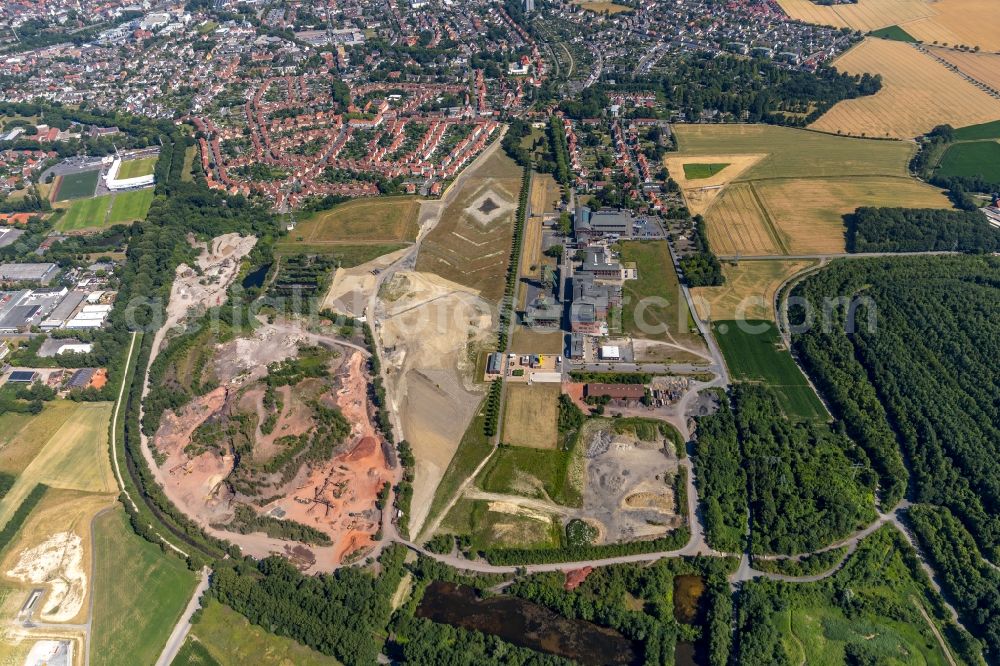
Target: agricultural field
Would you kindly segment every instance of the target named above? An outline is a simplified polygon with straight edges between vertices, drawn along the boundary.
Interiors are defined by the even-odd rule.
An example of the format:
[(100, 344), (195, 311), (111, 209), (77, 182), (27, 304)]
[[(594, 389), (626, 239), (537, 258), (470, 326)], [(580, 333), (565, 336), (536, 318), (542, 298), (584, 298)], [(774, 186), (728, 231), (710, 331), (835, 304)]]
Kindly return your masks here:
[(507, 387), (506, 400), (502, 434), (502, 441), (511, 445), (545, 449), (555, 449), (558, 445), (558, 432), (557, 425), (561, 388), (559, 384), (537, 384), (533, 385), (509, 383)]
[(953, 49), (929, 46), (928, 50), (935, 55), (947, 61), (969, 76), (983, 83), (996, 89), (1000, 89), (1000, 54), (994, 53), (960, 51)]
[(611, 15), (619, 13), (633, 11), (630, 7), (612, 2), (608, 2), (599, 0), (572, 0), (572, 3), (586, 10), (601, 13), (607, 13)]
[(338, 205), (331, 209), (318, 212), (299, 222), (289, 236), (308, 246), (334, 245), (343, 243), (356, 244), (365, 242), (380, 243), (392, 243), (415, 240), (418, 230), (419, 200), (415, 197), (389, 197), (369, 199), (357, 199)]
[(973, 140), (994, 139), (1000, 140), (1000, 120), (993, 122), (959, 128), (955, 130), (955, 139), (961, 141)]
[[(667, 159), (668, 169), (681, 186), (692, 211), (705, 214), (710, 245), (720, 257), (840, 253), (845, 251), (845, 229), (842, 217), (859, 206), (904, 206), (946, 208), (951, 205), (942, 191), (909, 177), (906, 166), (913, 153), (913, 146), (905, 143), (841, 137), (795, 129), (758, 125), (681, 125), (676, 128), (681, 153)], [(683, 179), (685, 165), (708, 161), (731, 161), (715, 159), (722, 154), (743, 159), (703, 182)], [(712, 189), (705, 192), (699, 182), (707, 183)]]
[[(787, 585), (779, 592), (776, 582), (759, 580), (748, 584), (744, 594), (745, 603), (770, 605), (763, 619), (741, 629), (744, 642), (753, 643), (756, 649), (783, 653), (788, 663), (831, 666), (849, 663), (902, 663), (941, 666), (954, 665), (958, 652), (946, 639), (954, 635), (949, 626), (948, 612), (917, 562), (916, 556), (894, 528), (887, 525), (864, 540), (842, 569), (833, 576), (817, 583)], [(846, 613), (838, 591), (849, 589), (856, 600)], [(854, 662), (847, 655), (856, 655)]]
[(94, 556), (96, 563), (91, 655), (91, 664), (114, 666), (153, 664), (195, 589), (196, 577), (179, 557), (166, 554), (157, 546), (144, 540), (133, 532), (122, 508), (98, 516), (95, 522)]
[(927, 0), (867, 0), (853, 4), (843, 4), (824, 6), (809, 0), (777, 0), (781, 6), (790, 17), (806, 22), (842, 28), (844, 27), (867, 32), (929, 16), (933, 13)]
[(882, 75), (883, 87), (876, 95), (841, 101), (812, 124), (810, 128), (826, 132), (858, 136), (894, 138), (905, 139), (924, 134), (940, 123), (961, 126), (989, 121), (1000, 117), (1000, 102), (929, 56), (902, 42), (869, 38), (842, 55), (834, 64), (838, 70), (853, 74), (871, 73)]
[(89, 197), (94, 195), (100, 172), (99, 168), (93, 170), (69, 174), (59, 177), (54, 186), (53, 200), (57, 202), (80, 198)]
[(154, 191), (151, 187), (146, 189), (134, 190), (115, 194), (107, 220), (108, 224), (129, 223), (138, 220), (144, 220), (152, 203)]
[[(240, 666), (251, 663), (260, 666), (336, 666), (339, 662), (333, 657), (324, 655), (298, 643), (291, 639), (275, 635), (256, 625), (250, 623), (245, 617), (214, 599), (210, 599), (204, 607), (199, 620), (192, 628), (186, 644), (196, 643), (203, 649), (221, 666)], [(185, 663), (199, 663), (191, 660)]]
[(732, 378), (737, 381), (762, 382), (774, 389), (788, 417), (802, 419), (826, 419), (827, 412), (788, 350), (782, 344), (774, 322), (763, 320), (723, 321), (716, 320), (713, 324), (713, 332), (722, 352)]
[(621, 243), (621, 260), (626, 263), (635, 261), (638, 271), (638, 279), (625, 281), (623, 289), (623, 301), (622, 326), (625, 333), (637, 338), (673, 343), (682, 347), (704, 350), (704, 343), (697, 331), (681, 289), (666, 243), (661, 241), (633, 241)]
[(563, 529), (559, 516), (511, 502), (491, 501), (463, 498), (456, 503), (443, 522), (440, 532), (469, 537), (472, 550), (495, 548), (528, 548), (549, 549), (561, 547)]
[(582, 454), (575, 445), (570, 451), (510, 446), (501, 446), (477, 478), (478, 487), (487, 492), (516, 495), (547, 500), (566, 506), (577, 507), (581, 505), (583, 488), (583, 462)]
[(486, 159), (477, 162), (460, 176), (461, 189), (455, 192), (441, 213), (440, 223), (423, 239), (416, 266), (417, 271), (434, 273), (444, 278), (478, 291), (481, 297), (491, 302), (497, 302), (503, 294), (505, 273), (507, 269), (522, 175), (522, 169), (501, 151), (496, 151)]
[(707, 321), (718, 321), (740, 319), (760, 319), (775, 320), (774, 299), (776, 291), (783, 282), (802, 271), (814, 266), (819, 262), (809, 260), (748, 260), (737, 263), (723, 262), (724, 285), (716, 287), (701, 287), (690, 290), (700, 318)]
[(685, 163), (683, 166), (685, 177), (689, 180), (697, 180), (709, 178), (719, 173), (729, 166), (729, 163)]
[(121, 163), (118, 174), (118, 179), (121, 180), (149, 175), (153, 173), (158, 157), (151, 157), (128, 160)]
[(1000, 142), (989, 140), (957, 143), (950, 146), (945, 153), (938, 166), (936, 174), (942, 176), (979, 176), (993, 183), (1000, 184)]
[(48, 404), (40, 415), (24, 423), (19, 431), (12, 435), (0, 451), (0, 471), (18, 474), (16, 482), (0, 503), (0, 524), (5, 524), (13, 512), (37, 483), (44, 483), (54, 488), (96, 493), (115, 493), (117, 488), (113, 477), (107, 452), (107, 441), (111, 407), (110, 403), (56, 402)]

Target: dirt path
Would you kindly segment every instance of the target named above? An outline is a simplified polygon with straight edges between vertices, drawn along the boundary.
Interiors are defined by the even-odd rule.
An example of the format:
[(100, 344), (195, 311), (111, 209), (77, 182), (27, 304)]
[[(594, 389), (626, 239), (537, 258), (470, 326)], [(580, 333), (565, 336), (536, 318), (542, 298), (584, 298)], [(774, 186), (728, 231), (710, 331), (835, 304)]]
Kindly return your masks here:
[(917, 608), (924, 620), (929, 626), (935, 637), (950, 666), (957, 666), (957, 665), (951, 653), (938, 628), (926, 611), (923, 605), (915, 597), (911, 596), (910, 600)]

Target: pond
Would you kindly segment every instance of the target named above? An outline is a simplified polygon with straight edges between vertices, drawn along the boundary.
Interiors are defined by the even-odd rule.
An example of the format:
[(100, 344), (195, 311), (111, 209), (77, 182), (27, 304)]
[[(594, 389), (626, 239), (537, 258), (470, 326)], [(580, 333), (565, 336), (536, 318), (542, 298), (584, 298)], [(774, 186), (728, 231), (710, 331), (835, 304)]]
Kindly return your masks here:
[(259, 288), (264, 284), (264, 281), (271, 266), (271, 263), (267, 263), (255, 269), (246, 275), (241, 284), (244, 289)]
[(439, 622), (494, 635), (512, 644), (567, 658), (588, 666), (608, 664), (629, 666), (642, 663), (642, 646), (640, 642), (631, 640), (614, 630), (584, 621), (567, 619), (540, 605), (513, 596), (498, 596), (480, 599), (473, 588), (435, 580), (428, 587), (417, 609), (417, 616)]
[(705, 589), (705, 581), (698, 575), (679, 575), (674, 578), (674, 617), (678, 622), (686, 624), (695, 624), (699, 622), (701, 608), (700, 601)]

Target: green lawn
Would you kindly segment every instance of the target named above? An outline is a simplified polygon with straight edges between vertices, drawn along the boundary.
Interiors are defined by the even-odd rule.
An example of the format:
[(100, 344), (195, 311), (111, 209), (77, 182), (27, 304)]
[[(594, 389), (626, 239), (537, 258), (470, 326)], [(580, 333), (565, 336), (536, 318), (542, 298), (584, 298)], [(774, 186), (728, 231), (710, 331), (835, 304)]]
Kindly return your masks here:
[(1000, 139), (1000, 120), (963, 127), (955, 130), (955, 138), (961, 141), (991, 139)]
[(62, 201), (92, 196), (95, 192), (100, 170), (94, 170), (81, 172), (64, 175), (59, 180), (55, 201)]
[(939, 165), (937, 174), (943, 176), (950, 176), (981, 177), (992, 183), (1000, 184), (1000, 142), (987, 140), (953, 144), (945, 153)]
[(512, 446), (504, 446), (499, 448), (478, 479), (478, 484), (484, 491), (543, 498), (547, 495), (554, 502), (568, 506), (580, 506), (582, 502), (582, 472), (572, 469), (574, 461), (577, 457), (575, 450), (570, 451), (538, 449)]
[(158, 157), (151, 157), (122, 161), (117, 178), (118, 180), (122, 180), (137, 177), (145, 176), (153, 173)]
[(145, 665), (154, 663), (192, 594), (196, 583), (196, 575), (188, 569), (179, 557), (163, 553), (159, 547), (142, 539), (133, 532), (122, 509), (117, 508), (97, 518), (94, 525), (95, 540), (94, 547), (95, 569), (91, 663), (97, 666)]
[(696, 330), (686, 301), (684, 297), (665, 241), (630, 241), (621, 243), (621, 259), (623, 263), (634, 262), (638, 270), (638, 279), (625, 281), (623, 289), (622, 331), (627, 334), (644, 339), (674, 341), (682, 345), (702, 346), (703, 342)]
[(727, 167), (730, 163), (685, 163), (683, 166), (685, 177), (691, 180), (710, 178), (712, 176), (720, 172)]
[(190, 655), (180, 662), (180, 654), (173, 664), (218, 664), (222, 666), (240, 666), (253, 663), (257, 666), (335, 666), (339, 663), (335, 658), (321, 654), (288, 638), (277, 636), (256, 625), (252, 624), (243, 616), (213, 598), (206, 603), (199, 621), (193, 628), (184, 649)]
[(114, 199), (108, 219), (108, 224), (126, 223), (138, 220), (144, 220), (152, 202), (154, 191), (151, 187), (146, 189), (135, 190), (114, 194)]
[(869, 34), (873, 37), (890, 40), (906, 42), (916, 42), (918, 41), (903, 29), (897, 25), (893, 25), (873, 31)]
[(764, 382), (776, 391), (788, 417), (805, 419), (825, 419), (827, 414), (822, 404), (787, 350), (781, 348), (779, 335), (774, 323), (766, 320), (747, 320), (742, 322), (732, 321), (713, 322), (713, 330), (733, 379), (739, 381)]
[(69, 231), (90, 228), (99, 228), (105, 225), (109, 205), (111, 201), (111, 195), (104, 196), (74, 201), (54, 225), (54, 229), (58, 231)]

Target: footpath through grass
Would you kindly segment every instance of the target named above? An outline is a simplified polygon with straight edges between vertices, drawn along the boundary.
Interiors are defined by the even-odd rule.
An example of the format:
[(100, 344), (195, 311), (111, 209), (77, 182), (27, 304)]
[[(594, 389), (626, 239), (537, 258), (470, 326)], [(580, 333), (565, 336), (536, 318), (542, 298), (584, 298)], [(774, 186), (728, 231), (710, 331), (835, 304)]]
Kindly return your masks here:
[(719, 345), (730, 373), (734, 380), (765, 383), (775, 390), (788, 418), (808, 420), (824, 420), (827, 416), (827, 412), (788, 350), (781, 347), (781, 341), (774, 322), (763, 320), (748, 320), (740, 322), (732, 320), (713, 323), (713, 332)]
[(192, 594), (197, 582), (196, 575), (188, 569), (182, 560), (163, 551), (134, 533), (121, 506), (96, 518), (94, 525), (94, 550), (95, 566), (93, 623), (90, 656), (94, 666), (143, 666), (154, 663)]

